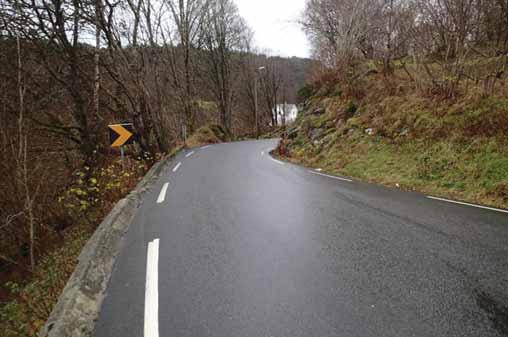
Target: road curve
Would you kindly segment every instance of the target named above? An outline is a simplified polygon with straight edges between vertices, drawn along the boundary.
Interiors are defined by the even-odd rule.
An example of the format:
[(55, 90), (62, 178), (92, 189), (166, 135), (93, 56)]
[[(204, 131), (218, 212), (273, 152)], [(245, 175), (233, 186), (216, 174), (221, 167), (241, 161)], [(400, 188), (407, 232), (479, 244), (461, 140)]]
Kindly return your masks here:
[(276, 140), (219, 144), (180, 154), (145, 199), (135, 220), (125, 237), (96, 327), (95, 337), (163, 336), (186, 337), (368, 337), (506, 336), (508, 326), (508, 214), (430, 199), (421, 194), (404, 192), (359, 182), (335, 179), (298, 166), (274, 160), (267, 152), (276, 146)]

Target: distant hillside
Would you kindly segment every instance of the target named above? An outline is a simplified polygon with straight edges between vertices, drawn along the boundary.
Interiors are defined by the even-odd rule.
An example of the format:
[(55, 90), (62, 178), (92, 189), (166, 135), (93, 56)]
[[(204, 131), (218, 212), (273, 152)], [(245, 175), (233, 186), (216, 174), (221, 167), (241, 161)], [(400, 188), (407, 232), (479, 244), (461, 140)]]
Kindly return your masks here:
[[(320, 66), (320, 62), (312, 59), (307, 58), (291, 57), (289, 58), (277, 56), (269, 56), (262, 54), (261, 55), (251, 54), (251, 56), (255, 58), (255, 64), (260, 66), (269, 67), (273, 65), (277, 68), (277, 70), (283, 78), (282, 79), (288, 82), (288, 91), (291, 95), (291, 101), (296, 100), (297, 92), (310, 80), (311, 76)], [(264, 75), (263, 71), (260, 76)]]
[(311, 59), (294, 57), (286, 59), (289, 64), (288, 75), (288, 103), (297, 103), (297, 94), (300, 88), (304, 87), (306, 83), (310, 80), (310, 77), (313, 72), (319, 66), (319, 62)]

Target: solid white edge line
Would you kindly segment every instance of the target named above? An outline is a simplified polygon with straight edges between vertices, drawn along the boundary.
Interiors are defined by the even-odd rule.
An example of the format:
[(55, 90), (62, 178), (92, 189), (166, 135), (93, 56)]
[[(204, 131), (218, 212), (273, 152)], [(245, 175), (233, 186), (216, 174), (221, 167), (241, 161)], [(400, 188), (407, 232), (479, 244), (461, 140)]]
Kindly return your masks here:
[(176, 172), (182, 164), (180, 161), (173, 169), (173, 172)]
[(210, 147), (212, 145), (208, 145), (201, 147), (201, 149), (206, 149)]
[(158, 286), (158, 270), (159, 248), (159, 239), (156, 239), (148, 244), (147, 252), (146, 283), (145, 293), (144, 328), (144, 337), (159, 337), (159, 330), (158, 309), (159, 305)]
[(281, 165), (285, 165), (286, 164), (278, 160), (271, 157), (270, 158), (271, 160)]
[(164, 202), (168, 187), (169, 187), (169, 183), (165, 183), (162, 188), (158, 197), (157, 202), (159, 204)]
[(479, 208), (489, 210), (505, 213), (508, 213), (508, 210), (506, 210), (495, 208), (484, 206), (467, 203), (463, 202), (446, 199), (437, 197), (429, 196), (427, 196), (427, 198), (437, 200), (446, 202), (451, 203)]
[(187, 158), (188, 158), (194, 154), (196, 152), (192, 151), (184, 156)]
[(311, 170), (308, 171), (313, 174), (322, 176), (338, 180), (349, 182), (353, 182), (353, 180), (340, 177), (330, 175), (321, 173), (320, 172), (316, 172)]

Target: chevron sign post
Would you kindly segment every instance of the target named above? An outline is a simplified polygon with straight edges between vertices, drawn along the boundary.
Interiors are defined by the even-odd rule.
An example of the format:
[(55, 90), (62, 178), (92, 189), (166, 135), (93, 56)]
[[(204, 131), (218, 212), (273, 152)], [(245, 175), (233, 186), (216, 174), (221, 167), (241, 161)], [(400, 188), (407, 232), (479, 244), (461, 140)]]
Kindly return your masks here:
[(124, 124), (117, 124), (108, 126), (109, 130), (111, 147), (116, 148), (120, 148), (125, 145), (134, 143), (134, 133), (133, 124), (129, 123)]

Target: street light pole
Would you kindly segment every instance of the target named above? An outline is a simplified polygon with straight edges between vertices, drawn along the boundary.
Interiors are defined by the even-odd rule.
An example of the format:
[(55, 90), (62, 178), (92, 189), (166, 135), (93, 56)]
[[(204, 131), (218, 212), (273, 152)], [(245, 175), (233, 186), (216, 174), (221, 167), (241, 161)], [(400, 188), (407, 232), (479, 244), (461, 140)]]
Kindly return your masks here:
[(265, 69), (265, 67), (263, 66), (256, 69), (254, 79), (254, 94), (255, 114), (256, 136), (256, 138), (259, 138), (260, 134), (259, 118), (258, 113), (259, 115), (258, 108), (258, 75), (261, 70)]
[(257, 78), (257, 71), (255, 72), (254, 83), (254, 95), (255, 113), (255, 119), (256, 135), (257, 140), (259, 137), (259, 131), (258, 112), (258, 92), (257, 87), (258, 83)]

